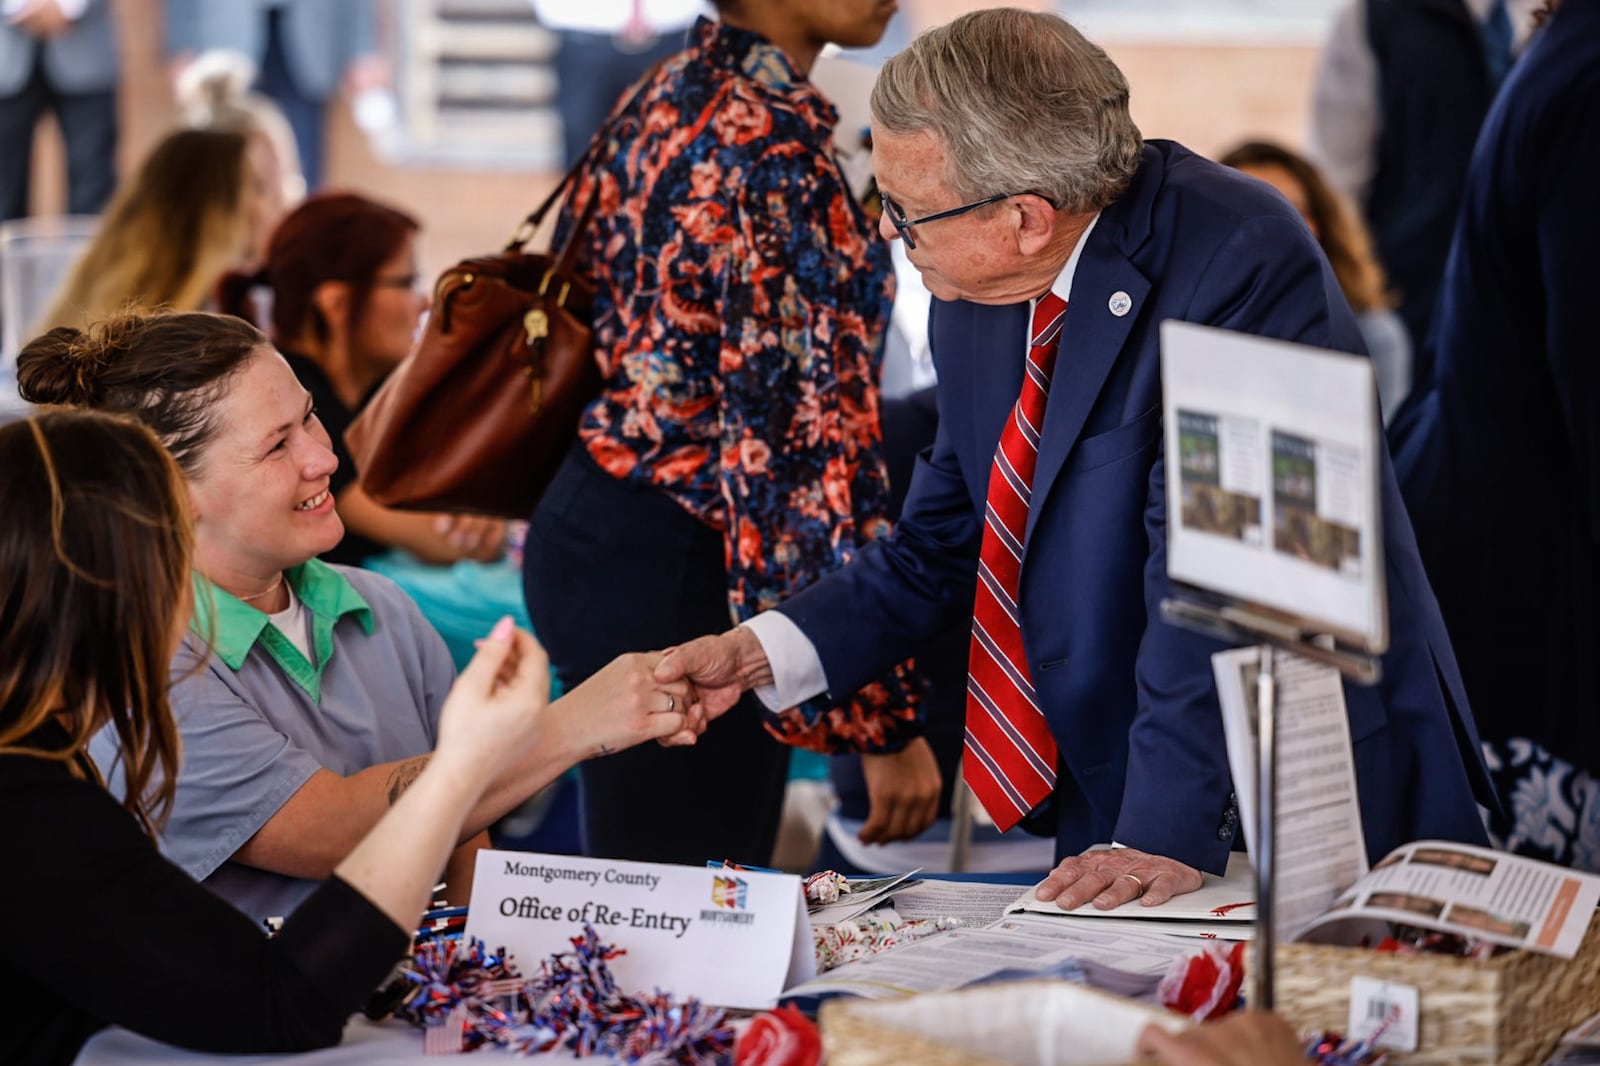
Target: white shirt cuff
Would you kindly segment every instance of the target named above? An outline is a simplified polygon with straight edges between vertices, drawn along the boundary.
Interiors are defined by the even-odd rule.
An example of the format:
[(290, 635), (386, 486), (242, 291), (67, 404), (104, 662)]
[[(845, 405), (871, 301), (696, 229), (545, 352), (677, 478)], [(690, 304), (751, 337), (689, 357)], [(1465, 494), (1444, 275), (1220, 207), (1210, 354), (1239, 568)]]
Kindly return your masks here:
[(794, 622), (780, 612), (768, 610), (741, 624), (754, 633), (761, 645), (773, 673), (774, 685), (755, 688), (753, 692), (770, 711), (784, 711), (828, 690), (825, 672), (814, 645)]

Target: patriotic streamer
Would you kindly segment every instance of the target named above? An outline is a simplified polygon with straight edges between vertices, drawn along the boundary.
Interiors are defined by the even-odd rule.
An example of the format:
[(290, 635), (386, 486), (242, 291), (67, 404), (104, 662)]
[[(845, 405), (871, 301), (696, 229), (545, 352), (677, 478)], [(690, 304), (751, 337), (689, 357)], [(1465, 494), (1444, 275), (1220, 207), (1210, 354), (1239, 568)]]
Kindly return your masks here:
[(481, 941), (442, 938), (418, 944), (403, 976), (413, 987), (396, 1014), (425, 1029), (425, 1051), (429, 1054), (455, 1054), (492, 1044), (527, 1055), (564, 1047), (581, 1056), (608, 1055), (630, 1064), (708, 1066), (730, 1062), (734, 1036), (722, 1010), (706, 1007), (692, 997), (680, 1003), (659, 989), (647, 996), (620, 993), (607, 962), (625, 951), (601, 942), (593, 926), (586, 922), (582, 933), (571, 938), (573, 951), (553, 953), (534, 976), (521, 976), (505, 953), (488, 951)]

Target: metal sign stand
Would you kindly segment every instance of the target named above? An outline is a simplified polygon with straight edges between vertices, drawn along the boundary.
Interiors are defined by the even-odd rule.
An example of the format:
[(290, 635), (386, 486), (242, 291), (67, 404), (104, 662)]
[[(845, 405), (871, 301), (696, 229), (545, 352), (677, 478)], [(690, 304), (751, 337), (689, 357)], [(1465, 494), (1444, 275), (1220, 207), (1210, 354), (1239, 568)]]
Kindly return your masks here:
[(1314, 641), (1314, 636), (1275, 616), (1267, 616), (1245, 605), (1219, 602), (1207, 595), (1204, 599), (1164, 599), (1160, 607), (1163, 621), (1241, 645), (1258, 644), (1259, 656), (1256, 697), (1258, 767), (1256, 837), (1254, 844), (1256, 895), (1255, 963), (1250, 968), (1248, 1001), (1253, 1008), (1270, 1009), (1274, 1004), (1275, 911), (1273, 886), (1275, 867), (1277, 752), (1275, 659), (1278, 648), (1330, 665), (1355, 680), (1370, 684), (1380, 678), (1380, 663), (1376, 656), (1337, 649)]

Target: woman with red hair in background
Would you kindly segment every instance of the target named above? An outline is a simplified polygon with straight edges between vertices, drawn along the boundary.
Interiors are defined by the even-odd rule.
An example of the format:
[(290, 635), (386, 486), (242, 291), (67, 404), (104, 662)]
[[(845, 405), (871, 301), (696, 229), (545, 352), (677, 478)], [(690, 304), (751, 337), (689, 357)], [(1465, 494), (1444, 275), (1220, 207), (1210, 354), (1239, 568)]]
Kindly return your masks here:
[(310, 197), (284, 218), (270, 237), (263, 267), (253, 275), (235, 273), (223, 279), (217, 300), (222, 311), (257, 320), (257, 295), (269, 297), (268, 333), (313, 399), (340, 463), (331, 484), (347, 535), (323, 560), (378, 569), (408, 592), (445, 639), (459, 665), (472, 657), (472, 639), (508, 612), (527, 628), (518, 569), (505, 559), (506, 523), (494, 518), (398, 511), (376, 503), (362, 489), (342, 435), (385, 376), (407, 355), (430, 300), (416, 266), (417, 221), (401, 211), (349, 192)]

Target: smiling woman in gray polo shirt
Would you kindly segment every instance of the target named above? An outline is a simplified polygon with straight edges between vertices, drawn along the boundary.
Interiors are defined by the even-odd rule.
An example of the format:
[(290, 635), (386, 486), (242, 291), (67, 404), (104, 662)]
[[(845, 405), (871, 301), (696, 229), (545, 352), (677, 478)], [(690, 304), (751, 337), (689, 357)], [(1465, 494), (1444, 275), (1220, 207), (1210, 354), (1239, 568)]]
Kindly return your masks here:
[[(196, 529), (194, 621), (173, 667), (172, 700), (185, 755), (161, 848), (177, 864), (255, 919), (288, 914), (339, 863), (421, 773), (435, 740), (439, 711), (454, 674), (445, 646), (403, 592), (379, 575), (316, 561), (344, 533), (327, 482), (337, 463), (308, 396), (284, 360), (254, 327), (228, 315), (125, 315), (82, 333), (71, 329), (21, 353), (19, 378), (25, 398), (125, 413), (149, 425), (173, 454), (188, 482)], [(683, 725), (692, 690), (653, 681), (654, 655), (624, 656), (550, 707), (532, 754), (494, 780), (470, 814), (446, 872), (450, 898), (466, 902), (476, 849), (487, 844), (486, 827), (578, 761), (650, 739), (689, 744), (699, 728)], [(91, 750), (116, 792), (115, 747), (103, 736)]]

